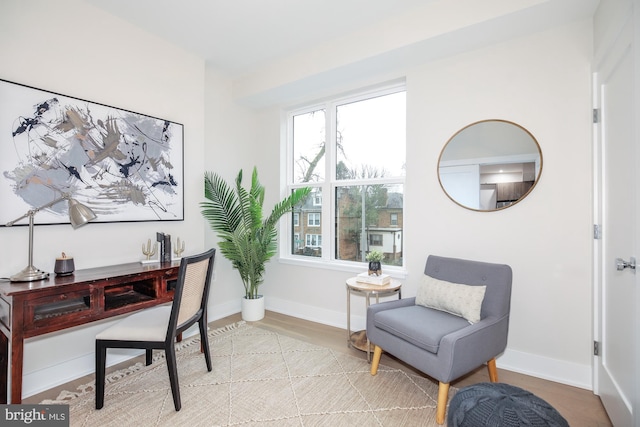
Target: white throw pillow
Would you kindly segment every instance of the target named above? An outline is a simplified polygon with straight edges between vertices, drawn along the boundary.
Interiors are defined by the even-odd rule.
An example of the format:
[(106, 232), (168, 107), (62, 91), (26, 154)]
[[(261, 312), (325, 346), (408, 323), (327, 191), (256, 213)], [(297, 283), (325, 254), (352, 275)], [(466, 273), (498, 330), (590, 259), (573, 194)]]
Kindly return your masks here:
[(481, 318), (481, 308), (487, 286), (473, 286), (454, 283), (437, 279), (424, 274), (422, 283), (418, 287), (416, 298), (416, 304), (446, 312), (458, 316), (462, 317), (472, 323), (477, 323)]

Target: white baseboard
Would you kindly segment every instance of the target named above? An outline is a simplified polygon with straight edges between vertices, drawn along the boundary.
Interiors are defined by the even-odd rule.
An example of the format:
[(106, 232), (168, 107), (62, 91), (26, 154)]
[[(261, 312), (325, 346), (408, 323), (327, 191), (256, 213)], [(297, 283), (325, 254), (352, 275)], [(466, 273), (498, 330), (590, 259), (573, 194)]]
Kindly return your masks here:
[[(590, 365), (582, 365), (523, 352), (507, 348), (504, 354), (497, 358), (497, 364), (498, 368), (520, 373), (593, 391), (593, 384), (592, 369)], [(23, 397), (28, 397), (84, 376), (93, 374), (95, 370), (95, 363), (94, 354), (90, 353), (43, 369), (25, 374), (23, 378)], [(270, 297), (265, 300), (267, 310), (276, 312), (330, 326), (346, 329), (347, 322), (345, 312), (329, 310)], [(228, 303), (211, 307), (209, 313), (209, 319), (213, 320), (222, 318), (240, 311), (240, 299), (236, 302)], [(111, 366), (135, 357), (143, 353), (136, 350), (111, 350), (108, 356), (107, 365)], [(351, 330), (360, 330), (366, 328), (366, 321), (364, 316), (352, 315), (351, 322)]]
[[(39, 370), (28, 373), (23, 376), (22, 395), (25, 398), (42, 392), (57, 386), (77, 379), (95, 372), (95, 355), (91, 353)], [(133, 358), (144, 353), (142, 350), (124, 350), (119, 354), (115, 354), (116, 350), (109, 352), (107, 360), (107, 366), (111, 366)]]
[(520, 373), (531, 376), (577, 387), (589, 390), (593, 390), (593, 378), (591, 365), (586, 365), (574, 363), (510, 349), (508, 347), (505, 352), (500, 356), (496, 360), (498, 368)]
[[(593, 391), (592, 365), (583, 365), (514, 350), (508, 349), (496, 359), (498, 368), (520, 373), (543, 379), (573, 386)], [(301, 304), (269, 297), (265, 300), (267, 309), (287, 315), (341, 328), (346, 329), (346, 316), (344, 312), (331, 311)], [(351, 315), (351, 330), (360, 330), (366, 328), (366, 320), (364, 316)]]
[[(94, 353), (88, 353), (61, 363), (38, 370), (23, 374), (23, 389), (22, 394), (23, 398), (29, 397), (55, 387), (88, 375), (94, 374), (95, 370), (95, 357)], [(112, 366), (138, 356), (145, 353), (140, 350), (112, 349), (108, 351), (107, 360), (107, 366)], [(240, 312), (240, 302), (238, 299), (237, 303), (229, 303), (215, 306), (210, 308), (208, 316), (210, 321), (222, 318)], [(189, 336), (197, 333), (197, 327), (195, 326), (185, 332), (184, 337)]]
[[(346, 329), (346, 315), (344, 312), (325, 309), (280, 299), (271, 297), (265, 298), (265, 306), (267, 310), (326, 325)], [(365, 324), (364, 317), (353, 315), (351, 322), (352, 330), (357, 330), (364, 329)]]

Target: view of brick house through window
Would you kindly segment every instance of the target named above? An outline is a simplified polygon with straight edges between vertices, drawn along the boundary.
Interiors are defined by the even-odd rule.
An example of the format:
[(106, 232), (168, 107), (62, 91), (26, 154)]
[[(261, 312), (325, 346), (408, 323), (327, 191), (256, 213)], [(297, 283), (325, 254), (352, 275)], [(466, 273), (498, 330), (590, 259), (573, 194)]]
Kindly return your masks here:
[(368, 251), (377, 250), (384, 253), (383, 264), (403, 266), (403, 224), (406, 130), (406, 96), (403, 86), (395, 86), (346, 98), (325, 102), (290, 112), (287, 120), (288, 152), (291, 173), (287, 180), (289, 190), (303, 186), (312, 186), (312, 191), (305, 202), (293, 210), (289, 238), (291, 243), (289, 257), (320, 258), (324, 261), (364, 262)]

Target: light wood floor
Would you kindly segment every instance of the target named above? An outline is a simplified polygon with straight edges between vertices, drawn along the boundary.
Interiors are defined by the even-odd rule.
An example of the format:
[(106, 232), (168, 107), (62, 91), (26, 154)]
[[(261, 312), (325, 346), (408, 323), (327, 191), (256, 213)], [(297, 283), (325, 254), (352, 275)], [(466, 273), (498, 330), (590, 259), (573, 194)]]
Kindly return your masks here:
[[(599, 398), (590, 391), (508, 371), (498, 369), (499, 381), (514, 385), (530, 391), (555, 407), (573, 427), (608, 427), (612, 426)], [(346, 330), (307, 321), (268, 311), (264, 319), (252, 324), (278, 333), (326, 347), (361, 358), (366, 359), (366, 353), (347, 346)], [(25, 403), (38, 403), (45, 399), (55, 399), (61, 390), (74, 390), (78, 385), (87, 383), (93, 380), (93, 374), (22, 400)], [(451, 383), (453, 387), (461, 388), (476, 383), (489, 381), (487, 369), (481, 368), (461, 379)], [(240, 313), (210, 322), (210, 327), (215, 329), (241, 320)], [(387, 354), (383, 354), (381, 364), (407, 370), (417, 372)], [(129, 361), (119, 366), (111, 367), (111, 371), (134, 363)]]

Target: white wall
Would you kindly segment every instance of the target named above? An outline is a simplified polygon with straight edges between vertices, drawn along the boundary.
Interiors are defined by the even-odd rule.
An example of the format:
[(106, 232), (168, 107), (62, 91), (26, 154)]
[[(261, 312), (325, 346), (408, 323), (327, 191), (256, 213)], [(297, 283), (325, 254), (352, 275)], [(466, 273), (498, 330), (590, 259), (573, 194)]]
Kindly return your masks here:
[[(405, 234), (408, 273), (402, 294), (414, 296), (426, 257), (430, 253), (511, 264), (514, 270), (511, 326), (508, 349), (497, 365), (587, 388), (591, 388), (591, 182), (590, 87), (591, 23), (586, 21), (440, 60), (376, 76), (375, 71), (361, 74), (361, 82), (369, 83), (406, 76), (408, 93), (407, 168)], [(188, 253), (213, 245), (217, 240), (200, 216), (203, 171), (215, 171), (232, 180), (241, 167), (248, 177), (255, 164), (267, 189), (267, 206), (280, 198), (280, 108), (272, 107), (253, 112), (233, 103), (251, 91), (205, 67), (202, 61), (78, 0), (4, 0), (0, 6), (0, 30), (1, 78), (180, 122), (185, 125), (185, 222), (169, 223), (92, 224), (75, 231), (64, 225), (36, 227), (35, 264), (51, 271), (63, 237), (65, 250), (76, 255), (77, 269), (138, 260), (140, 244), (160, 230), (185, 239)], [(525, 126), (539, 141), (545, 160), (541, 180), (532, 194), (512, 208), (492, 213), (477, 213), (460, 208), (448, 199), (438, 185), (436, 161), (444, 144), (458, 129), (474, 121), (495, 118), (511, 120)], [(341, 327), (346, 327), (345, 279), (353, 273), (322, 268), (309, 268), (272, 261), (267, 267), (267, 280), (263, 288), (270, 309)], [(93, 335), (104, 323), (29, 341), (25, 350), (25, 393), (29, 394), (69, 376), (93, 371)], [(236, 273), (222, 257), (218, 257), (211, 301), (211, 319), (239, 311), (242, 288)], [(27, 239), (25, 228), (0, 229), (0, 275), (6, 276), (26, 266)], [(307, 55), (297, 71), (294, 61), (270, 68), (272, 75), (300, 77), (307, 70), (322, 68), (308, 61), (323, 61), (324, 55)], [(354, 296), (352, 306), (356, 325), (363, 325), (364, 301)], [(296, 100), (305, 97), (305, 85), (296, 84)], [(314, 96), (337, 89), (312, 87)], [(260, 86), (272, 98), (269, 84)], [(50, 378), (53, 370), (59, 378)]]
[[(258, 170), (262, 172), (260, 151), (264, 141), (259, 133), (256, 124), (256, 113), (234, 104), (233, 98), (232, 83), (229, 79), (222, 76), (214, 70), (206, 68), (206, 108), (205, 127), (206, 141), (204, 149), (204, 164), (205, 171), (219, 174), (232, 184), (241, 168), (243, 172), (243, 185), (250, 185), (253, 167), (258, 165)], [(209, 317), (213, 319), (240, 312), (241, 298), (244, 294), (244, 288), (237, 272), (231, 268), (231, 264), (219, 252), (216, 256), (216, 270), (211, 292)], [(205, 225), (205, 246), (209, 247), (216, 246), (217, 238), (206, 223)]]
[[(591, 384), (590, 372), (591, 330), (591, 198), (590, 49), (591, 34), (589, 22), (565, 27), (478, 51), (415, 70), (409, 77), (415, 127), (409, 129), (410, 138), (417, 142), (408, 152), (408, 159), (424, 159), (422, 169), (408, 167), (410, 182), (424, 182), (424, 194), (437, 205), (430, 209), (433, 223), (440, 226), (422, 230), (413, 242), (408, 242), (408, 254), (428, 243), (425, 253), (433, 252), (510, 264), (514, 271), (510, 333), (507, 354), (497, 362), (501, 366), (562, 380), (589, 388)], [(480, 214), (463, 210), (447, 201), (429, 171), (433, 171), (440, 147), (456, 129), (477, 119), (502, 118), (521, 124), (537, 138), (543, 152), (543, 168), (540, 181), (532, 193), (523, 201), (511, 208), (494, 213)], [(412, 200), (418, 212), (426, 210), (425, 199)]]
[[(590, 99), (591, 22), (584, 22), (558, 28), (405, 70), (407, 79), (407, 180), (405, 194), (405, 248), (408, 276), (404, 281), (403, 296), (414, 296), (428, 253), (510, 264), (514, 272), (510, 333), (507, 352), (498, 359), (498, 366), (591, 389), (592, 304), (591, 243), (591, 148)], [(461, 208), (449, 200), (438, 185), (437, 160), (444, 143), (458, 130), (469, 123), (484, 119), (506, 119), (521, 124), (536, 137), (542, 149), (544, 165), (540, 182), (525, 200), (508, 209), (491, 213), (478, 213)], [(267, 297), (267, 307), (289, 314), (342, 327), (346, 324), (345, 280), (351, 273), (323, 269), (312, 269), (281, 263), (271, 263), (263, 290)], [(274, 144), (279, 136), (276, 108), (260, 133)], [(352, 311), (363, 325), (364, 301), (353, 299)], [(275, 165), (268, 170), (271, 178), (267, 188), (276, 188), (278, 173)], [(276, 161), (275, 153), (269, 163)]]
[[(186, 242), (186, 254), (199, 252), (204, 248), (203, 221), (197, 204), (202, 200), (202, 186), (204, 139), (204, 61), (137, 29), (129, 24), (77, 0), (5, 0), (0, 5), (0, 78), (145, 114), (167, 119), (184, 124), (185, 190), (185, 220), (177, 222), (99, 223), (91, 224), (74, 231), (69, 225), (35, 226), (34, 266), (53, 272), (54, 261), (61, 251), (74, 255), (76, 269), (142, 260), (141, 246), (148, 238), (155, 239), (155, 232), (163, 231)], [(24, 371), (24, 396), (56, 384), (93, 371), (94, 334), (107, 323), (101, 322), (91, 326), (28, 340), (25, 346)], [(26, 227), (0, 228), (0, 277), (6, 277), (17, 272), (27, 265), (28, 240)]]

